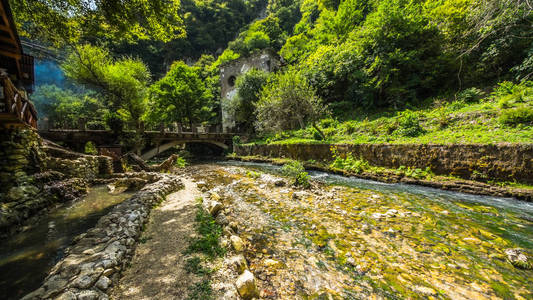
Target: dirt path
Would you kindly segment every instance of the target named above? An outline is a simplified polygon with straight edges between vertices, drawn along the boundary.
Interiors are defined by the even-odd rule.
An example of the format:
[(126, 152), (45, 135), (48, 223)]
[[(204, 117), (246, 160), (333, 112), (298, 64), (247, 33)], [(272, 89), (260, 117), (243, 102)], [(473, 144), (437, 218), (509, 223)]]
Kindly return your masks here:
[(141, 242), (136, 249), (131, 265), (124, 273), (119, 283), (111, 293), (111, 299), (185, 299), (190, 286), (198, 280), (195, 276), (186, 272), (184, 268), (184, 257), (182, 253), (188, 245), (189, 237), (195, 233), (194, 220), (196, 211), (195, 204), (195, 198), (201, 196), (192, 180), (184, 178), (185, 189), (168, 196), (161, 206), (153, 210), (147, 227), (141, 238)]

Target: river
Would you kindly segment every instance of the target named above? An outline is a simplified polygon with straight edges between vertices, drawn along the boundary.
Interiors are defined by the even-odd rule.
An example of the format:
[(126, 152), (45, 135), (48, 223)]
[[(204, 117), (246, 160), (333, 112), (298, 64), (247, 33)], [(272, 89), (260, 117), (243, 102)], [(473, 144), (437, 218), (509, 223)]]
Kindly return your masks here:
[[(207, 195), (215, 195), (226, 207), (225, 218), (246, 244), (245, 256), (254, 275), (263, 299), (349, 299), (388, 298), (393, 299), (434, 297), (440, 299), (533, 299), (533, 271), (516, 268), (506, 260), (505, 250), (512, 248), (533, 249), (533, 204), (512, 199), (470, 195), (410, 185), (388, 184), (319, 172), (309, 172), (315, 186), (308, 190), (296, 188), (290, 185), (290, 179), (281, 176), (279, 167), (267, 164), (235, 162), (225, 162), (193, 165), (186, 172), (198, 182), (204, 182)], [(74, 237), (90, 228), (113, 206), (127, 198), (130, 194), (109, 195), (105, 187), (94, 187), (83, 200), (63, 205), (35, 223), (31, 228), (9, 239), (0, 246), (0, 294), (5, 299), (14, 299), (38, 287), (48, 271), (62, 256)]]
[(2, 299), (17, 299), (40, 286), (43, 280), (51, 268), (63, 257), (65, 248), (70, 245), (75, 236), (85, 232), (94, 226), (100, 217), (106, 214), (112, 207), (128, 198), (133, 193), (109, 194), (105, 186), (97, 186), (91, 188), (86, 196), (78, 201), (64, 204), (52, 210), (49, 214), (30, 225), (23, 231), (2, 242), (0, 246), (0, 294)]
[(266, 164), (234, 162), (225, 162), (215, 166), (204, 166), (201, 171), (193, 172), (196, 180), (205, 182), (211, 193), (216, 193), (230, 210), (227, 217), (249, 245), (246, 254), (252, 273), (256, 274), (262, 297), (276, 299), (326, 299), (330, 297), (344, 299), (388, 298), (392, 299), (433, 297), (443, 299), (489, 299), (493, 298), (516, 299), (533, 299), (533, 271), (514, 268), (506, 259), (505, 250), (511, 248), (533, 249), (533, 204), (512, 199), (470, 195), (410, 185), (388, 184), (310, 171), (311, 178), (319, 183), (313, 189), (304, 190), (278, 185), (281, 168)]

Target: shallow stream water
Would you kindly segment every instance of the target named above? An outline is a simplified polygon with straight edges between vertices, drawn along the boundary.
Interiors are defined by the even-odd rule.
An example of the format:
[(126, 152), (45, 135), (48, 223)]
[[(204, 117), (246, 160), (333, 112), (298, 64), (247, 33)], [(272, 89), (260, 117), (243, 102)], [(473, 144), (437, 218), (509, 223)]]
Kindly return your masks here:
[(533, 204), (512, 199), (470, 195), (410, 185), (388, 184), (318, 172), (310, 172), (311, 179), (322, 183), (310, 190), (299, 190), (289, 186), (278, 186), (274, 183), (279, 180), (280, 168), (268, 164), (225, 162), (207, 171), (198, 172), (194, 178), (206, 182), (211, 191), (219, 194), (231, 212), (227, 218), (238, 224), (239, 233), (249, 244), (246, 255), (252, 272), (257, 275), (262, 297), (276, 299), (356, 299), (379, 298), (398, 299), (411, 298), (466, 299), (533, 299), (533, 271), (516, 268), (506, 260), (505, 250), (511, 248), (533, 249)]
[(93, 227), (101, 216), (105, 215), (112, 207), (130, 197), (133, 193), (109, 194), (105, 186), (91, 187), (88, 194), (80, 200), (72, 203), (65, 204), (53, 210), (47, 215), (29, 226), (30, 228), (2, 242), (0, 246), (0, 299), (17, 299), (40, 286), (48, 272), (63, 256), (65, 248), (70, 245), (74, 237)]

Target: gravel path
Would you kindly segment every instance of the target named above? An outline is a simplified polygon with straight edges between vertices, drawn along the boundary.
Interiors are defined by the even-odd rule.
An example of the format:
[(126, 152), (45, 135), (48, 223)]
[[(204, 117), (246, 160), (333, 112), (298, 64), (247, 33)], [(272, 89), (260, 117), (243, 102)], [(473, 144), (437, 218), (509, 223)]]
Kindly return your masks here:
[(152, 211), (147, 227), (141, 238), (141, 242), (136, 249), (130, 267), (126, 269), (119, 283), (113, 290), (111, 294), (111, 299), (185, 299), (191, 286), (200, 279), (193, 275), (186, 272), (184, 268), (185, 260), (183, 253), (187, 246), (190, 236), (194, 234), (195, 215), (196, 211), (195, 198), (201, 196), (194, 183), (189, 178), (183, 178), (185, 188), (168, 196), (161, 206)]

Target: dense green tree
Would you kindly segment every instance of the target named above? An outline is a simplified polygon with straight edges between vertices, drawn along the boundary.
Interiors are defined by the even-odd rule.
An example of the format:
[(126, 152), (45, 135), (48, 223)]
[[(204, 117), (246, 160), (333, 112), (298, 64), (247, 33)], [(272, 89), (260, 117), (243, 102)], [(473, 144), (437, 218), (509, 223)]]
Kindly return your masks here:
[(41, 85), (36, 89), (32, 95), (32, 100), (35, 105), (41, 119), (47, 117), (53, 126), (61, 128), (78, 128), (78, 121), (85, 118), (89, 127), (94, 129), (103, 127), (102, 115), (106, 113), (106, 110), (101, 102), (88, 92), (79, 93), (69, 89), (62, 89), (55, 85)]
[(270, 75), (264, 71), (256, 69), (253, 69), (238, 77), (235, 84), (237, 91), (234, 101), (232, 110), (235, 116), (235, 121), (239, 124), (239, 128), (248, 132), (252, 132), (255, 118), (255, 105), (259, 98), (259, 95), (262, 89), (267, 82)]
[(127, 1), (109, 0), (92, 1), (72, 0), (19, 0), (12, 2), (12, 8), (21, 34), (30, 38), (53, 43), (57, 45), (67, 43), (73, 43), (83, 40), (88, 41), (100, 38), (128, 39), (139, 38), (143, 39), (150, 38), (157, 40), (166, 41), (185, 34), (182, 20), (179, 14), (179, 0), (131, 0)]
[(276, 74), (262, 90), (259, 100), (256, 105), (256, 111), (257, 117), (256, 128), (261, 132), (266, 133), (299, 128), (304, 128), (308, 125), (312, 125), (322, 138), (326, 138), (317, 125), (317, 121), (326, 114), (327, 108), (316, 94), (314, 90), (308, 83), (304, 76), (293, 68), (291, 68), (285, 72)]
[(148, 120), (155, 124), (170, 124), (177, 122), (188, 124), (192, 127), (193, 123), (205, 121), (211, 117), (212, 111), (212, 106), (210, 102), (212, 98), (211, 94), (202, 81), (199, 74), (199, 68), (189, 66), (183, 62), (179, 61), (173, 64), (167, 74), (161, 79), (153, 84), (150, 88), (150, 110), (148, 114)]
[(146, 109), (146, 105), (147, 87), (150, 81), (150, 74), (145, 64), (141, 60), (128, 58), (113, 59), (107, 50), (94, 46), (86, 45), (77, 47), (68, 57), (62, 65), (62, 67), (67, 77), (74, 81), (97, 91), (104, 100), (106, 106), (115, 117), (107, 119), (113, 120), (113, 124), (107, 124), (110, 126), (116, 128), (115, 123), (118, 117), (124, 121), (132, 125), (140, 135), (142, 130), (141, 121)]

